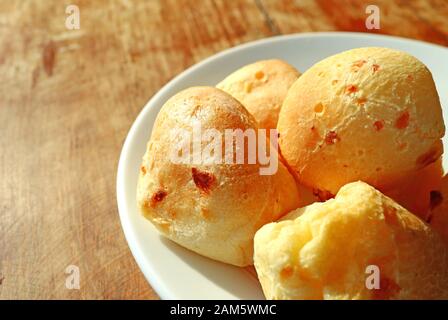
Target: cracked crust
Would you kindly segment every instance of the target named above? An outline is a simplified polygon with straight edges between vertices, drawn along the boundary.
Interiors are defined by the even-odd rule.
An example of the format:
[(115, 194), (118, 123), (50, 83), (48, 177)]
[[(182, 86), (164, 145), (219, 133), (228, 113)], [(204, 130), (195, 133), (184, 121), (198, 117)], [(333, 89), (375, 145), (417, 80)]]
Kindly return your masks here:
[[(429, 226), (392, 200), (370, 186), (362, 182), (355, 182), (343, 186), (335, 198), (324, 203), (317, 203), (292, 212), (276, 223), (271, 223), (261, 228), (255, 236), (255, 266), (265, 294), (268, 299), (448, 299), (448, 249), (439, 236)], [(370, 290), (366, 289), (366, 269), (370, 264), (380, 267), (380, 290)]]

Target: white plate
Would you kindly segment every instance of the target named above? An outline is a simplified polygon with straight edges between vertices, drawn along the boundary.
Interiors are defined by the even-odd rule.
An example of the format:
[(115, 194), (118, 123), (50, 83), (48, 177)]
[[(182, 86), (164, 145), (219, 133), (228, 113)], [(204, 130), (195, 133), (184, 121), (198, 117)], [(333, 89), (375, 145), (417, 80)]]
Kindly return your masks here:
[[(261, 289), (255, 278), (246, 270), (213, 261), (191, 252), (160, 236), (156, 229), (138, 213), (136, 206), (136, 186), (140, 163), (157, 114), (166, 100), (179, 91), (190, 86), (205, 85), (213, 86), (230, 73), (244, 65), (261, 59), (274, 58), (284, 59), (302, 72), (321, 59), (351, 48), (370, 46), (381, 46), (403, 50), (417, 57), (427, 65), (433, 74), (444, 109), (444, 117), (448, 120), (448, 49), (436, 45), (394, 37), (351, 33), (310, 33), (269, 38), (239, 46), (219, 53), (193, 66), (176, 77), (161, 89), (145, 106), (130, 129), (122, 150), (119, 162), (117, 177), (117, 197), (120, 216), (125, 235), (136, 261), (151, 285), (163, 299), (264, 299)], [(447, 139), (443, 140), (447, 151)]]

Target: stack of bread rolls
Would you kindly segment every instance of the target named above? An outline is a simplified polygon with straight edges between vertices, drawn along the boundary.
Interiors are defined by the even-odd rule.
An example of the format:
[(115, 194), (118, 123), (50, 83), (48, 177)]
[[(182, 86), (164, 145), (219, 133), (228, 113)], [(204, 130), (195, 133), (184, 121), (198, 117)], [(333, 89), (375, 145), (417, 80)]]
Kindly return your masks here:
[[(386, 48), (359, 48), (340, 53), (318, 62), (301, 75), (294, 67), (281, 60), (264, 60), (245, 66), (226, 77), (215, 87), (194, 87), (181, 91), (166, 102), (158, 115), (141, 165), (137, 190), (137, 203), (142, 214), (155, 225), (161, 233), (182, 246), (212, 259), (238, 266), (254, 266), (267, 299), (448, 299), (448, 180), (444, 179), (441, 159), (445, 129), (439, 97), (430, 71), (422, 62), (407, 53)], [(243, 163), (227, 163), (215, 161), (214, 156), (202, 157), (202, 162), (173, 162), (169, 155), (172, 148), (186, 143), (170, 133), (174, 129), (193, 134), (197, 123), (204, 129), (211, 129), (224, 136), (227, 129), (275, 130), (275, 136), (267, 134), (265, 139), (271, 156), (278, 158), (278, 169), (271, 175), (259, 174), (263, 163), (247, 161), (248, 148)], [(205, 149), (209, 141), (186, 141), (187, 148), (197, 143)]]

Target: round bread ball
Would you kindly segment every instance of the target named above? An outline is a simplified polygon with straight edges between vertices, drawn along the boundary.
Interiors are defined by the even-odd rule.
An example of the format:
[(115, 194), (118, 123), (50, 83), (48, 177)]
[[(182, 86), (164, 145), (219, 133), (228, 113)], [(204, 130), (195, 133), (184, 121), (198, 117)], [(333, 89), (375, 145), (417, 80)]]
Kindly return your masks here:
[(228, 93), (240, 101), (255, 118), (258, 122), (260, 128), (269, 129), (275, 129), (277, 125), (278, 117), (282, 104), (290, 87), (301, 74), (292, 66), (281, 60), (275, 59), (259, 61), (245, 66), (232, 73), (217, 85), (217, 87)]
[(265, 225), (256, 233), (254, 242), (255, 248), (254, 257), (255, 267), (265, 295), (267, 299), (448, 299), (448, 248), (437, 233), (431, 229), (428, 225), (392, 200), (364, 182), (353, 182), (342, 187), (335, 198), (323, 203), (315, 203), (309, 206), (292, 212), (279, 221)]
[(298, 176), (299, 181), (308, 186), (334, 195), (340, 187), (349, 182), (362, 180), (376, 187), (383, 187), (411, 172), (424, 167), (438, 159), (442, 152), (442, 140), (445, 130), (440, 102), (431, 73), (423, 63), (407, 53), (385, 48), (360, 48), (343, 52), (320, 61), (304, 73), (290, 88), (280, 113), (278, 125), (280, 149), (283, 156)]
[[(137, 189), (137, 203), (142, 214), (154, 224), (162, 234), (181, 245), (204, 256), (227, 263), (239, 266), (247, 266), (253, 264), (253, 238), (255, 233), (262, 225), (275, 220), (291, 210), (298, 207), (299, 196), (294, 178), (279, 160), (276, 173), (262, 175), (260, 170), (266, 166), (257, 159), (256, 163), (249, 163), (248, 142), (245, 143), (244, 163), (236, 163), (236, 147), (231, 144), (230, 155), (233, 160), (225, 163), (226, 148), (220, 153), (222, 143), (212, 152), (205, 152), (211, 141), (218, 141), (217, 137), (204, 137), (207, 130), (213, 130), (222, 138), (226, 129), (257, 130), (257, 123), (251, 114), (235, 99), (228, 94), (218, 89), (210, 87), (193, 87), (180, 92), (166, 102), (157, 116), (141, 167)], [(188, 147), (191, 156), (182, 162), (172, 156), (184, 147)], [(202, 132), (199, 138), (194, 138), (194, 131), (199, 124)], [(188, 134), (189, 140), (177, 134), (182, 131)], [(200, 156), (199, 161), (193, 160), (196, 155)], [(199, 142), (199, 148), (195, 148), (194, 144)], [(276, 150), (270, 149), (277, 156)]]

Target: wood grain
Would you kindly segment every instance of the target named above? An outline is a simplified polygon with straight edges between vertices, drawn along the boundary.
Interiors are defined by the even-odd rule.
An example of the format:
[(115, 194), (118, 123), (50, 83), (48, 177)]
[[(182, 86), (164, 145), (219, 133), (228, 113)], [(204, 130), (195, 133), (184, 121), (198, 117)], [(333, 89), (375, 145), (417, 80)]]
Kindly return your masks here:
[[(375, 33), (405, 37), (431, 42), (446, 46), (448, 45), (448, 0), (380, 0), (376, 1), (364, 0), (291, 0), (269, 1), (265, 0), (263, 4), (277, 30), (281, 33), (286, 33), (324, 31), (349, 31)], [(377, 5), (380, 10), (380, 29), (367, 30), (365, 26), (366, 14), (366, 7), (371, 4)]]
[[(115, 193), (116, 168), (121, 147), (130, 125), (149, 98), (171, 78), (189, 66), (221, 50), (244, 42), (278, 34), (312, 31), (349, 30), (363, 31), (366, 1), (269, 1), (265, 0), (199, 1), (174, 0), (132, 1), (57, 1), (13, 1), (1, 0), (0, 5), (0, 151), (0, 299), (156, 299), (157, 295), (146, 282), (130, 253), (123, 235), (118, 216)], [(395, 1), (377, 1), (384, 15), (380, 32), (425, 40), (444, 45), (448, 45), (448, 2), (443, 0)], [(65, 28), (65, 9), (68, 4), (77, 4), (81, 14), (81, 29), (70, 31)], [(80, 266), (81, 290), (65, 289), (65, 268), (69, 265)]]

